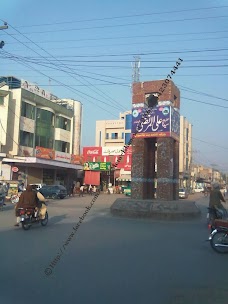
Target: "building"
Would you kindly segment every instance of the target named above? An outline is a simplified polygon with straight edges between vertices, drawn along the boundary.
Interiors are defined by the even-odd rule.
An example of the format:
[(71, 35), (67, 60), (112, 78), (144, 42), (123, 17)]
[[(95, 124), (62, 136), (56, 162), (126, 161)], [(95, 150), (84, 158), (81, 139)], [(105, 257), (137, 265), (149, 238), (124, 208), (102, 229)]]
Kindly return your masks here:
[(66, 99), (62, 101), (55, 96), (33, 84), (27, 81), (21, 80), (13, 76), (0, 77), (0, 112), (1, 165), (1, 180), (22, 180), (28, 183), (42, 183), (46, 184), (59, 183), (66, 185), (77, 178), (77, 171), (82, 169), (81, 161), (79, 156), (81, 135), (81, 115), (82, 107), (80, 102)]
[(191, 176), (192, 156), (192, 124), (191, 124), (187, 121), (186, 117), (180, 116), (180, 134), (179, 155), (179, 173), (180, 187), (187, 187), (192, 186), (191, 183)]
[(118, 120), (107, 120), (97, 121), (96, 124), (96, 146), (120, 146), (128, 143), (131, 137), (131, 136), (132, 115), (131, 111), (127, 111), (123, 113), (120, 113), (120, 116)]

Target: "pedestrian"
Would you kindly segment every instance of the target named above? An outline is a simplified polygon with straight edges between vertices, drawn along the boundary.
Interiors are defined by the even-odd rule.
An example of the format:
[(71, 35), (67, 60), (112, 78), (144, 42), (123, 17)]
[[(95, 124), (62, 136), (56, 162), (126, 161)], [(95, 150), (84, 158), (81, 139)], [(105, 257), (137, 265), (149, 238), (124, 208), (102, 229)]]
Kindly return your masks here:
[(4, 186), (1, 181), (0, 183), (0, 197), (2, 201), (2, 205), (5, 205), (5, 198), (7, 194), (8, 190), (5, 184)]
[(18, 192), (22, 192), (25, 191), (24, 183), (23, 182), (19, 185), (18, 190)]
[(90, 183), (88, 190), (89, 190), (89, 194), (92, 195), (92, 185)]
[(73, 182), (70, 189), (70, 196), (74, 196), (74, 190), (75, 184)]
[(82, 196), (83, 198), (84, 189), (84, 185), (81, 185), (80, 190), (79, 197)]

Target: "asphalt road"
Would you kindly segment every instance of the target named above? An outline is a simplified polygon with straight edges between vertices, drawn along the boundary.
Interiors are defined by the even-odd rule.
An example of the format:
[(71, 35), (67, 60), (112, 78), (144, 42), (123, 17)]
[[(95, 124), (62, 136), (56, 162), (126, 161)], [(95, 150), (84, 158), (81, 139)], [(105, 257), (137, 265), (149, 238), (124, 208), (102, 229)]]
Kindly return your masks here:
[[(72, 303), (89, 304), (93, 303), (104, 304), (121, 303), (128, 304), (191, 304), (228, 304), (228, 255), (220, 255), (212, 250), (209, 243), (205, 241), (208, 237), (208, 231), (206, 223), (206, 207), (209, 201), (200, 194), (193, 195), (202, 211), (202, 218), (197, 220), (177, 221), (161, 221), (138, 219), (129, 219), (114, 217), (109, 213), (109, 208), (115, 198), (122, 195), (105, 195), (101, 194), (70, 242), (63, 247), (77, 222), (92, 199), (91, 196), (71, 198), (63, 200), (50, 201), (48, 208), (50, 220), (46, 228), (35, 224), (28, 232), (13, 226), (15, 222), (13, 207), (9, 204), (0, 215), (0, 304), (9, 304)], [(53, 269), (49, 265), (59, 253), (62, 254)], [(53, 272), (48, 276), (44, 273), (48, 266)]]

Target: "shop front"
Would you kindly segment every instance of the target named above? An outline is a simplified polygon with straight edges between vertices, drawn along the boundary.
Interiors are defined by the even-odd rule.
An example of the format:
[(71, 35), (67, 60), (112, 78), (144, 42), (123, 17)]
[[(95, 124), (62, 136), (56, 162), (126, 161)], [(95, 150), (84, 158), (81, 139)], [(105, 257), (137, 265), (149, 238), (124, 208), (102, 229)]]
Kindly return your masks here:
[[(11, 171), (11, 180), (14, 181), (22, 182), (26, 185), (31, 184), (48, 184), (46, 185), (55, 184), (60, 184), (64, 185), (68, 190), (73, 182), (77, 181), (79, 174), (83, 167), (80, 163), (80, 165), (52, 160), (45, 159), (34, 157), (19, 157), (17, 158), (3, 158), (2, 162), (10, 165)], [(12, 168), (18, 168), (16, 170)]]

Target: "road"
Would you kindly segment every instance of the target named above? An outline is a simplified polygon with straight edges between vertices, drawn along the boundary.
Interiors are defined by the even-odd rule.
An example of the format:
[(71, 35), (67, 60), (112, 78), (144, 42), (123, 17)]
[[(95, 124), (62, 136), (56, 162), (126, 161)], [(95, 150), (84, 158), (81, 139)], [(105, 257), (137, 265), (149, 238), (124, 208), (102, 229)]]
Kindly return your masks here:
[(202, 211), (202, 219), (182, 221), (160, 221), (148, 219), (130, 219), (114, 217), (110, 214), (109, 208), (114, 200), (122, 195), (109, 195), (101, 194), (87, 215), (72, 239), (65, 248), (49, 276), (45, 275), (44, 271), (54, 259), (63, 247), (77, 222), (91, 201), (92, 196), (69, 198), (62, 200), (50, 201), (48, 208), (50, 218), (47, 228), (35, 224), (28, 232), (13, 226), (15, 219), (12, 205), (8, 205), (4, 211), (0, 213), (0, 241), (1, 246), (0, 255), (1, 259), (0, 274), (0, 303), (5, 304), (51, 303), (60, 304), (64, 303), (69, 304), (73, 303), (88, 304), (94, 303), (105, 304), (119, 303), (142, 304), (152, 303), (161, 304), (224, 304), (228, 302), (228, 255), (221, 255), (214, 252), (210, 247), (209, 243), (205, 241), (208, 237), (208, 231), (206, 223), (206, 207), (209, 201), (200, 194), (193, 195)]

